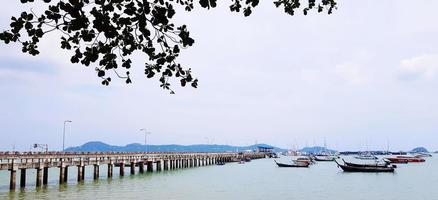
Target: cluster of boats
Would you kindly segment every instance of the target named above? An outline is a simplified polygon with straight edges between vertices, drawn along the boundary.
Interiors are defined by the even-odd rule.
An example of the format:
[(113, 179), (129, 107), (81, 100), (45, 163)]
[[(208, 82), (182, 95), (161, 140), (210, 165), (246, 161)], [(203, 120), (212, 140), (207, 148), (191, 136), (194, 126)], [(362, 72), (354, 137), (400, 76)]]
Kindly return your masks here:
[(274, 160), (278, 167), (288, 167), (303, 168), (307, 168), (316, 162), (335, 162), (343, 171), (348, 172), (394, 172), (397, 167), (398, 166), (394, 164), (399, 164), (416, 163), (425, 162), (424, 157), (431, 157), (431, 154), (421, 154), (414, 156), (399, 156), (388, 158), (384, 158), (381, 160), (373, 155), (360, 155), (355, 157), (356, 159), (365, 160), (374, 160), (377, 162), (371, 163), (359, 163), (347, 162), (343, 158), (341, 163), (338, 159), (341, 157), (334, 155), (322, 155), (302, 157), (292, 160), (292, 163), (288, 164), (284, 163), (280, 163)]

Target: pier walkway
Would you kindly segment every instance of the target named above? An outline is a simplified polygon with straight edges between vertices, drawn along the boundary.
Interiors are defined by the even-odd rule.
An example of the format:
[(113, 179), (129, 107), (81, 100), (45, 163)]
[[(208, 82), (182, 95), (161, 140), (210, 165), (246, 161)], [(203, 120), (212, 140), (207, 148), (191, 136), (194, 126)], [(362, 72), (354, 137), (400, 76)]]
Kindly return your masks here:
[(45, 153), (33, 152), (20, 153), (0, 152), (0, 170), (10, 170), (10, 190), (15, 190), (17, 184), (16, 177), (17, 171), (20, 171), (19, 186), (23, 189), (26, 185), (26, 170), (31, 169), (36, 169), (36, 187), (41, 187), (48, 184), (48, 178), (49, 168), (59, 168), (59, 184), (63, 184), (67, 182), (68, 178), (68, 170), (76, 168), (77, 172), (77, 181), (80, 182), (84, 181), (85, 175), (85, 166), (93, 166), (93, 176), (95, 180), (99, 179), (100, 174), (99, 170), (101, 165), (107, 165), (107, 177), (112, 178), (114, 167), (119, 168), (119, 176), (125, 176), (125, 167), (130, 169), (130, 174), (135, 174), (137, 167), (139, 173), (167, 170), (172, 170), (212, 165), (219, 163), (231, 162), (246, 158), (256, 159), (265, 157), (264, 153), (188, 153), (178, 153), (126, 152), (88, 152), (84, 153), (54, 152)]

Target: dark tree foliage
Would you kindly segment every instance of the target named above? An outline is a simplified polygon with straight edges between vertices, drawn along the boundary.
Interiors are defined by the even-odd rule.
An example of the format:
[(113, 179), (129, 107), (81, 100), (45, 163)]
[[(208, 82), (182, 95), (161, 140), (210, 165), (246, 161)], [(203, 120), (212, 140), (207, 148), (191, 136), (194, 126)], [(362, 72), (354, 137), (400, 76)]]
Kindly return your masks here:
[[(14, 42), (21, 43), (23, 52), (34, 56), (40, 53), (38, 49), (38, 44), (41, 38), (54, 31), (61, 33), (60, 44), (61, 48), (72, 52), (71, 63), (80, 63), (86, 66), (96, 63), (96, 70), (97, 76), (102, 78), (102, 85), (109, 85), (111, 78), (108, 72), (112, 71), (117, 77), (125, 79), (127, 84), (131, 83), (130, 70), (132, 61), (131, 56), (134, 51), (144, 52), (146, 58), (145, 65), (145, 74), (148, 79), (159, 75), (160, 86), (173, 92), (170, 88), (169, 78), (177, 77), (183, 87), (188, 84), (196, 88), (199, 82), (191, 76), (191, 69), (185, 69), (176, 60), (182, 48), (191, 47), (195, 43), (186, 25), (177, 26), (171, 22), (176, 13), (174, 6), (182, 6), (188, 13), (194, 9), (194, 0), (19, 0), (24, 4), (36, 1), (43, 1), (37, 3), (46, 5), (46, 10), (42, 13), (22, 12), (20, 16), (11, 17), (11, 29), (0, 33), (0, 40), (7, 44)], [(300, 8), (305, 16), (311, 9), (330, 14), (336, 7), (336, 0), (274, 0), (274, 6), (283, 8), (287, 14), (292, 15)], [(259, 0), (231, 0), (230, 11), (235, 12), (242, 12), (244, 16), (249, 16), (254, 8), (259, 4)], [(200, 7), (209, 9), (216, 7), (218, 0), (199, 0)]]

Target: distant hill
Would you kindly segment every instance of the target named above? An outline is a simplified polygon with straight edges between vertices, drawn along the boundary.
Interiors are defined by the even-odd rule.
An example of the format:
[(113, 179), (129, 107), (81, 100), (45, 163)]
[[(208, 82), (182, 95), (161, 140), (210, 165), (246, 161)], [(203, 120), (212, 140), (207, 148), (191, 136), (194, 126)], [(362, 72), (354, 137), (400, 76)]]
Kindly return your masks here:
[(329, 153), (333, 153), (331, 154), (338, 152), (335, 150), (331, 150), (323, 147), (317, 146), (313, 146), (315, 147), (305, 147), (302, 149), (298, 151), (311, 154), (315, 154), (323, 152)]
[(414, 149), (410, 151), (413, 153), (428, 153), (429, 152), (426, 148), (422, 147), (416, 147), (418, 148), (414, 148)]
[(270, 147), (274, 148), (274, 152), (282, 152), (287, 150), (265, 144), (260, 144), (248, 146), (241, 146), (219, 145), (214, 144), (210, 145), (205, 144), (193, 145), (178, 145), (174, 144), (166, 145), (147, 145), (147, 149), (145, 145), (136, 143), (125, 145), (127, 146), (116, 146), (97, 141), (92, 141), (76, 147), (69, 147), (64, 151), (71, 152), (143, 152), (147, 150), (149, 152), (233, 152), (240, 151), (255, 150), (259, 146)]

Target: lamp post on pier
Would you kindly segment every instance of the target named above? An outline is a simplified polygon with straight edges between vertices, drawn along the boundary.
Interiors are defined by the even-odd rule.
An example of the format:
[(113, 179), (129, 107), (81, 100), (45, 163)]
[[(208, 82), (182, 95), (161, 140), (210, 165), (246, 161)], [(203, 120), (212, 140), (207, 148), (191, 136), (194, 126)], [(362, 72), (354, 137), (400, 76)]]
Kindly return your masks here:
[(73, 121), (69, 120), (65, 120), (64, 122), (63, 131), (63, 153), (65, 150), (65, 133), (66, 125), (67, 123), (71, 123)]
[(146, 150), (146, 152), (148, 152), (147, 143), (147, 135), (150, 135), (151, 133), (152, 132), (148, 132), (145, 128), (141, 128), (143, 129), (140, 129), (140, 131), (144, 131), (145, 138), (144, 142)]

